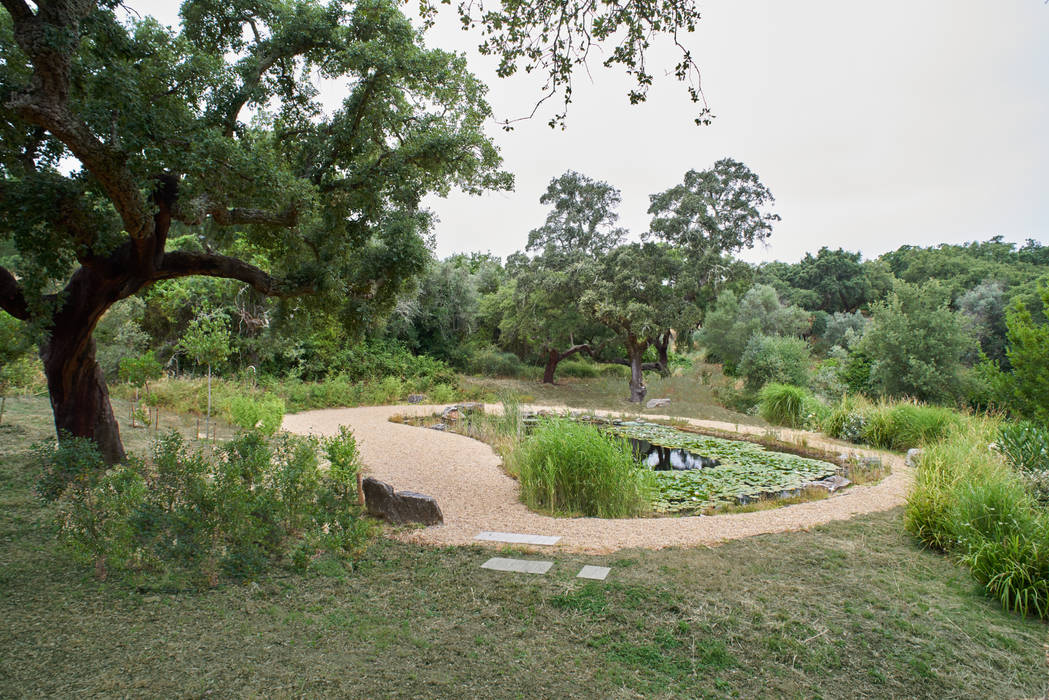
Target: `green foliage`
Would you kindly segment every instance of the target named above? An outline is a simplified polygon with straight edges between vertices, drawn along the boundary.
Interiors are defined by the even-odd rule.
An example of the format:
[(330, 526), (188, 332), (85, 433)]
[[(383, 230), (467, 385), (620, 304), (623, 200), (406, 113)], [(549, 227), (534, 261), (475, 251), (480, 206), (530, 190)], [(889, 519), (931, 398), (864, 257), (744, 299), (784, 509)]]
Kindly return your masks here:
[(832, 250), (823, 246), (814, 257), (810, 252), (796, 265), (776, 262), (763, 265), (759, 271), (759, 280), (774, 285), (782, 297), (809, 310), (818, 310), (829, 313), (845, 313), (853, 311), (871, 301), (872, 282), (864, 272), (860, 253), (851, 253), (842, 249)]
[(1007, 362), (1006, 351), (1006, 311), (1007, 301), (1004, 285), (998, 281), (987, 280), (960, 296), (957, 301), (957, 308), (970, 322), (973, 333), (979, 344), (979, 351), (982, 356), (997, 362)]
[(831, 437), (855, 443), (860, 443), (866, 427), (867, 419), (863, 406), (857, 398), (845, 394), (837, 404), (832, 407), (823, 419), (820, 427), (824, 433)]
[(358, 476), (362, 467), (360, 456), (356, 441), (350, 429), (346, 426), (339, 426), (339, 434), (322, 439), (322, 443), (326, 457), (329, 462), (329, 477), (335, 487), (343, 497), (347, 497), (356, 490)]
[(868, 405), (860, 441), (876, 447), (900, 451), (933, 443), (943, 438), (951, 428), (961, 421), (953, 410), (948, 408), (907, 403), (884, 403)]
[(994, 444), (1005, 459), (1021, 476), (1031, 493), (1040, 503), (1049, 506), (1049, 429), (1034, 423), (1024, 421), (1016, 423), (1002, 423)]
[(872, 306), (872, 323), (859, 346), (871, 359), (871, 381), (878, 394), (901, 397), (908, 396), (925, 401), (942, 402), (952, 399), (958, 392), (962, 357), (975, 345), (967, 324), (949, 308), (950, 297), (947, 288), (934, 281), (920, 286), (900, 282), (886, 301)]
[(191, 360), (199, 365), (213, 367), (225, 362), (230, 353), (230, 336), (227, 317), (221, 313), (209, 312), (200, 315), (192, 321), (177, 345), (178, 349), (185, 353)]
[(149, 381), (155, 381), (163, 375), (163, 366), (156, 360), (155, 353), (151, 350), (141, 355), (121, 358), (119, 365), (119, 375), (121, 380), (128, 383), (137, 388), (144, 387), (149, 392)]
[(806, 332), (810, 325), (810, 314), (797, 307), (785, 306), (781, 303), (775, 289), (767, 285), (754, 285), (739, 301), (731, 289), (721, 293), (714, 308), (705, 319), (698, 340), (709, 352), (713, 358), (723, 363), (727, 372), (733, 374), (738, 373), (740, 360), (753, 336), (760, 334), (771, 336), (799, 336)]
[[(223, 578), (241, 580), (259, 577), (274, 563), (305, 561), (321, 550), (339, 558), (359, 554), (368, 537), (368, 527), (359, 520), (341, 484), (318, 471), (317, 441), (285, 434), (270, 441), (256, 431), (241, 432), (213, 457), (203, 451), (191, 452), (179, 434), (173, 431), (157, 440), (151, 463), (130, 462), (105, 472), (98, 470), (74, 479), (59, 499), (57, 522), (61, 541), (79, 558), (93, 564), (99, 578), (114, 574), (137, 584), (163, 588), (196, 588), (215, 585)], [(63, 446), (50, 457), (54, 473), (66, 473), (81, 466), (84, 460), (72, 461), (60, 451), (70, 449)], [(56, 492), (50, 481), (42, 492)]]
[(261, 396), (234, 396), (229, 402), (229, 413), (232, 422), (246, 430), (256, 430), (267, 436), (272, 435), (280, 428), (285, 412), (285, 403), (280, 397), (271, 395)]
[(510, 456), (521, 485), (522, 498), (530, 507), (559, 514), (614, 518), (640, 515), (651, 511), (653, 491), (652, 472), (638, 465), (627, 441), (611, 438), (594, 427), (564, 420), (543, 420)]
[[(1007, 356), (1012, 367), (1011, 380), (1013, 405), (1018, 413), (1037, 420), (1044, 424), (1049, 424), (1049, 340), (1049, 323), (1036, 323), (1029, 309), (1017, 302), (1007, 314), (1008, 342)], [(1049, 320), (1049, 281), (1040, 290), (1043, 316)]]
[[(146, 306), (142, 298), (135, 296), (122, 300), (111, 307), (102, 318), (96, 328), (94, 335), (97, 347), (96, 358), (108, 380), (112, 380), (120, 376), (120, 368), (125, 358), (140, 357), (150, 347), (151, 338), (142, 325), (144, 318)], [(121, 381), (127, 381), (122, 376)]]
[(739, 364), (738, 371), (745, 380), (747, 389), (752, 392), (758, 391), (761, 387), (770, 382), (806, 386), (809, 381), (809, 366), (811, 358), (808, 344), (799, 338), (763, 334), (759, 333), (752, 336), (748, 342)]
[(997, 430), (995, 421), (988, 419), (972, 419), (954, 427), (945, 439), (926, 447), (918, 462), (916, 481), (905, 512), (905, 526), (926, 543), (954, 553), (967, 565), (989, 595), (997, 599), (1008, 609), (1049, 619), (1049, 518), (1046, 511), (1036, 506), (1016, 472), (1006, 466), (999, 455), (987, 447)]
[(814, 399), (808, 391), (801, 387), (777, 383), (767, 383), (760, 391), (758, 397), (759, 414), (770, 423), (795, 428), (803, 427), (806, 423), (807, 411)]
[(852, 313), (835, 312), (829, 317), (826, 327), (820, 337), (820, 342), (824, 347), (829, 348), (840, 346), (845, 349), (852, 348), (863, 336), (870, 322), (861, 312), (857, 311)]
[(66, 435), (63, 440), (57, 442), (51, 441), (32, 445), (33, 460), (41, 475), (36, 490), (42, 498), (48, 501), (56, 501), (72, 483), (93, 484), (106, 469), (105, 462), (97, 446), (93, 441), (83, 438)]
[(512, 353), (500, 351), (494, 348), (485, 348), (474, 353), (470, 356), (467, 366), (468, 371), (472, 374), (494, 377), (519, 377), (537, 371), (524, 365), (516, 355)]

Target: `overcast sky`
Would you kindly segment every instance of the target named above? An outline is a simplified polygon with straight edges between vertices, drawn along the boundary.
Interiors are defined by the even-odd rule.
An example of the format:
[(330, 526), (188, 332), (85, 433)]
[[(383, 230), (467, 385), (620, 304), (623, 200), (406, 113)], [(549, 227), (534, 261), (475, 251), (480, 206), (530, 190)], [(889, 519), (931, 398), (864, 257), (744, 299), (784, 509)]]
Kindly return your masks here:
[[(438, 256), (467, 251), (490, 251), (502, 257), (525, 246), (528, 231), (542, 224), (546, 211), (538, 201), (549, 180), (570, 169), (607, 181), (622, 191), (621, 223), (636, 235), (648, 229), (648, 196), (678, 183), (687, 169), (705, 169), (724, 156), (745, 162), (773, 192), (781, 219), (766, 246), (744, 254), (746, 260), (794, 260), (825, 245), (859, 251), (869, 258), (904, 244), (922, 245), (983, 239), (999, 234), (1014, 242), (1032, 238), (1049, 244), (1049, 208), (1044, 192), (1049, 176), (1049, 5), (1039, 0), (885, 0), (874, 4), (827, 0), (705, 0), (697, 33), (684, 37), (702, 71), (702, 85), (716, 120), (709, 126), (694, 126), (695, 109), (681, 84), (661, 72), (672, 67), (676, 55), (668, 49), (654, 51), (648, 62), (657, 79), (646, 104), (631, 107), (626, 97), (630, 79), (599, 67), (599, 56), (589, 75), (577, 75), (566, 130), (549, 129), (550, 109), (506, 134), (493, 122), (490, 131), (517, 183), (515, 192), (428, 200), (441, 219), (436, 230)], [(473, 71), (491, 86), (490, 101), (499, 118), (528, 114), (542, 87), (533, 77), (497, 80), (493, 61), (475, 54), (476, 35), (461, 32), (452, 20), (430, 32), (428, 45), (467, 52)], [(130, 3), (168, 23), (177, 23), (176, 4), (156, 1)]]

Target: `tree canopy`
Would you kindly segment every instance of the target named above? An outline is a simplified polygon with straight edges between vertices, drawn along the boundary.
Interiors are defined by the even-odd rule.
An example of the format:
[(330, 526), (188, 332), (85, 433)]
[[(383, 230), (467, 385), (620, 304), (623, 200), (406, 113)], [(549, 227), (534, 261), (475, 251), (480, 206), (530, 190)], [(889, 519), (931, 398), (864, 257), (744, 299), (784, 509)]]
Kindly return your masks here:
[[(324, 3), (317, 0), (188, 0), (181, 5), (181, 30), (171, 30), (113, 0), (56, 0), (31, 4), (23, 0), (2, 0), (0, 34), (0, 242), (17, 253), (14, 264), (0, 268), (0, 308), (43, 332), (42, 356), (59, 432), (93, 438), (110, 462), (124, 454), (95, 356), (92, 330), (111, 305), (159, 282), (196, 275), (234, 279), (267, 296), (290, 300), (353, 327), (388, 312), (425, 266), (432, 214), (421, 207), (422, 198), (458, 187), (472, 194), (513, 184), (483, 126), (491, 116), (483, 84), (467, 71), (464, 57), (429, 47), (393, 0)], [(467, 2), (458, 9), (466, 24), (482, 31), (482, 50), (501, 57), (500, 76), (522, 68), (547, 71), (550, 90), (571, 100), (571, 68), (584, 62), (595, 44), (613, 45), (605, 64), (623, 66), (639, 82), (630, 99), (641, 100), (651, 80), (643, 59), (652, 35), (690, 31), (699, 16), (692, 1), (588, 4), (561, 0), (539, 3), (504, 3), (498, 11)], [(324, 108), (314, 83), (319, 79), (339, 81), (347, 90), (340, 106)], [(694, 68), (686, 51), (676, 76), (688, 80)], [(188, 234), (196, 245), (175, 247), (169, 243)], [(426, 17), (437, 5), (423, 2)]]

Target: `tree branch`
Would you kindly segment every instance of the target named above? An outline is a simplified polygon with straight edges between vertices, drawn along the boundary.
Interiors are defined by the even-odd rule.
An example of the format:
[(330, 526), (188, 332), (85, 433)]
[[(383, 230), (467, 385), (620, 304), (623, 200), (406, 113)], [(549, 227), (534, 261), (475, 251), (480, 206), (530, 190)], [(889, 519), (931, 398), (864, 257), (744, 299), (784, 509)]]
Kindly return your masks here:
[(172, 279), (197, 275), (239, 280), (249, 285), (261, 294), (274, 297), (287, 297), (311, 294), (314, 290), (312, 286), (286, 287), (283, 283), (262, 270), (239, 259), (223, 255), (180, 251), (173, 251), (164, 254), (162, 263), (152, 276), (154, 280)]
[(86, 124), (70, 113), (67, 107), (69, 93), (71, 53), (76, 44), (80, 21), (95, 5), (87, 1), (41, 3), (39, 13), (34, 15), (26, 4), (17, 0), (1, 0), (14, 19), (14, 35), (18, 45), (32, 61), (33, 71), (32, 88), (27, 92), (13, 95), (6, 106), (31, 124), (41, 127), (66, 145), (73, 154), (101, 184), (122, 218), (124, 227), (132, 238), (141, 239), (152, 234), (152, 221), (135, 179), (125, 165), (126, 155), (100, 141)]
[(29, 312), (28, 305), (21, 288), (13, 274), (4, 267), (0, 267), (0, 308), (16, 318), (24, 321), (29, 319)]
[(279, 212), (253, 208), (229, 208), (213, 200), (207, 195), (202, 195), (191, 200), (186, 205), (176, 204), (171, 213), (172, 218), (188, 225), (198, 225), (202, 223), (205, 216), (210, 216), (217, 225), (223, 226), (256, 224), (271, 225), (292, 228), (298, 223), (298, 210), (292, 207)]

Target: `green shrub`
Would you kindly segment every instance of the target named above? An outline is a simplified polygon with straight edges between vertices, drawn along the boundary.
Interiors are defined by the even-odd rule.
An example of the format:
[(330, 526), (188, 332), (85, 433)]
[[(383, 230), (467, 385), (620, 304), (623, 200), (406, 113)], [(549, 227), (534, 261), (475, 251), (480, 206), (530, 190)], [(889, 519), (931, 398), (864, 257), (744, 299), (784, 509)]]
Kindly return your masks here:
[(844, 396), (840, 402), (828, 410), (820, 425), (823, 432), (829, 436), (851, 442), (860, 442), (865, 429), (867, 420), (861, 404), (858, 400), (850, 396)]
[(738, 373), (745, 378), (747, 391), (755, 392), (768, 383), (778, 383), (808, 386), (808, 366), (811, 359), (808, 345), (801, 338), (771, 335), (755, 334), (749, 341), (739, 363)]
[[(90, 472), (91, 476), (74, 479), (58, 500), (57, 523), (61, 541), (79, 558), (93, 564), (100, 579), (115, 573), (140, 586), (175, 588), (215, 586), (222, 577), (237, 580), (256, 577), (272, 565), (290, 560), (303, 564), (322, 551), (341, 557), (354, 555), (365, 545), (369, 530), (355, 515), (355, 492), (350, 500), (336, 477), (318, 472), (317, 440), (285, 434), (269, 440), (257, 431), (242, 432), (211, 457), (205, 451), (190, 451), (180, 434), (173, 431), (156, 441), (151, 464), (132, 460), (107, 472)], [(64, 459), (57, 450), (51, 461)]]
[(559, 513), (611, 518), (635, 516), (651, 511), (654, 486), (652, 472), (638, 464), (627, 441), (610, 437), (592, 426), (554, 419), (541, 422), (530, 436), (520, 443), (511, 455), (512, 470), (519, 475), (523, 500), (532, 508)]
[(346, 426), (340, 426), (338, 435), (325, 438), (322, 442), (329, 465), (329, 475), (333, 484), (342, 495), (348, 496), (356, 490), (357, 478), (360, 472), (361, 466), (359, 451), (354, 437), (351, 430)]
[(229, 405), (230, 418), (233, 423), (247, 430), (258, 430), (265, 435), (273, 435), (281, 425), (285, 412), (285, 404), (281, 398), (270, 395), (257, 397), (245, 396), (236, 396), (231, 399)]
[(1017, 423), (1005, 423), (1000, 427), (995, 443), (998, 450), (1009, 464), (1018, 472), (1033, 496), (1044, 505), (1049, 505), (1049, 430), (1034, 423), (1025, 421)]
[(558, 364), (557, 373), (562, 376), (581, 378), (594, 378), (600, 376), (602, 372), (602, 367), (591, 362), (578, 361), (574, 360), (566, 360)]
[(795, 386), (775, 383), (771, 383), (764, 386), (758, 394), (758, 404), (759, 414), (770, 423), (796, 428), (804, 426), (806, 422), (806, 409), (811, 405), (813, 397), (806, 389)]
[(999, 428), (993, 419), (972, 418), (951, 425), (944, 439), (925, 448), (918, 460), (914, 487), (908, 498), (904, 521), (907, 529), (927, 544), (953, 553), (966, 563), (988, 594), (999, 600), (1008, 609), (1049, 619), (1049, 518), (1026, 491), (1019, 477), (988, 444)]
[(50, 441), (32, 445), (33, 461), (42, 475), (37, 485), (37, 491), (42, 498), (48, 501), (56, 501), (73, 482), (93, 483), (104, 474), (107, 466), (96, 443), (88, 438), (65, 436), (59, 442)]
[(948, 408), (907, 403), (895, 404), (883, 403), (870, 408), (860, 438), (862, 442), (877, 447), (899, 451), (926, 445), (943, 437), (949, 428), (959, 420), (958, 414)]
[(471, 374), (496, 377), (510, 377), (515, 378), (520, 377), (526, 373), (528, 369), (514, 353), (500, 351), (493, 348), (488, 348), (476, 352), (470, 357), (467, 363), (467, 369)]

